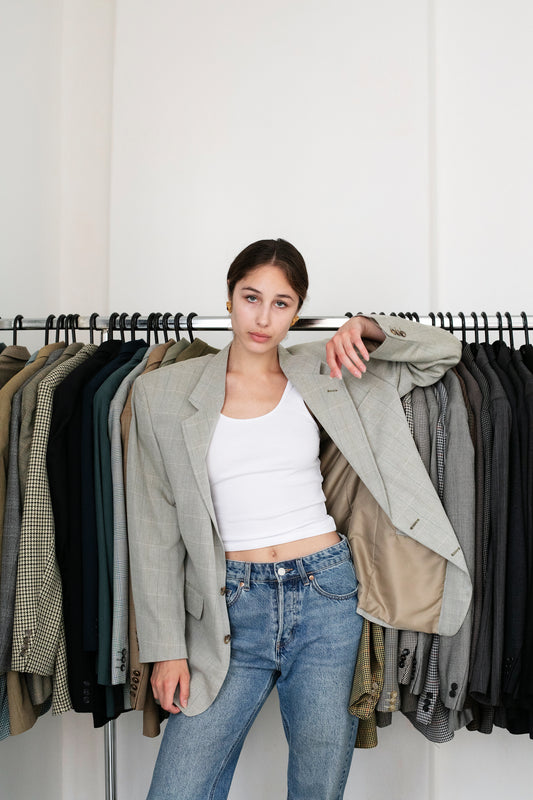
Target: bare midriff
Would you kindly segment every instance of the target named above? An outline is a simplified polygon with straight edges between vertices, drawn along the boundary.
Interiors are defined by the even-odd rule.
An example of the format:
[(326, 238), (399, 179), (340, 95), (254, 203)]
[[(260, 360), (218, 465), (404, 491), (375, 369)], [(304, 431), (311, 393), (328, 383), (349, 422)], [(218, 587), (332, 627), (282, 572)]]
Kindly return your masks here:
[(230, 560), (261, 563), (286, 561), (291, 560), (315, 553), (339, 542), (340, 538), (336, 530), (326, 533), (269, 547), (235, 551), (226, 551), (226, 559)]

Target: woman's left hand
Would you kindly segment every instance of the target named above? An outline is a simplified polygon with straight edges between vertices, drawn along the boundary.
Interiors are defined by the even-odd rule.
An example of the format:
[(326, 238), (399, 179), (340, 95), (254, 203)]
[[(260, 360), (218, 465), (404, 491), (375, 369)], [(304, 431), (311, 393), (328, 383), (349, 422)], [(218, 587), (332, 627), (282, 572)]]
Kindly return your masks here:
[(366, 366), (364, 362), (369, 360), (369, 353), (362, 338), (370, 339), (378, 344), (384, 341), (385, 335), (377, 323), (368, 317), (359, 315), (351, 318), (344, 324), (338, 330), (326, 345), (327, 362), (330, 368), (330, 377), (335, 378), (342, 378), (341, 368), (343, 365), (356, 377), (360, 378), (366, 370)]

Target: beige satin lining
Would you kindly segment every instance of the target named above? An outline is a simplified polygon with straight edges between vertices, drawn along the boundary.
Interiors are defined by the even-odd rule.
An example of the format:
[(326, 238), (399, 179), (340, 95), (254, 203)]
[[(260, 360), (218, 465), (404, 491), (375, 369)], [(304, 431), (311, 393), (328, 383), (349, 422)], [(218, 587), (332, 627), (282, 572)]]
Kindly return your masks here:
[(327, 500), (327, 511), (336, 520), (337, 529), (348, 537), (360, 583), (359, 590), (359, 608), (371, 617), (382, 620), (392, 627), (434, 633), (438, 631), (446, 569), (446, 560), (411, 537), (398, 532), (388, 517), (329, 437), (322, 436), (321, 465), (324, 480), (323, 487)]

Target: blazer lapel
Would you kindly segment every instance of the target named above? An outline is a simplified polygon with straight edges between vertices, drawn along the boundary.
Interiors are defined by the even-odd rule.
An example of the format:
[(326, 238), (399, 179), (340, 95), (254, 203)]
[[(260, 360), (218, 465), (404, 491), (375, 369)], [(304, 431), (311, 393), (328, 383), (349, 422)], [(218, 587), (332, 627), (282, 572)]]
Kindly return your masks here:
[(224, 402), (225, 392), (225, 382), (229, 344), (208, 362), (199, 380), (189, 398), (190, 402), (196, 407), (197, 411), (184, 421), (182, 427), (185, 442), (189, 455), (194, 475), (201, 495), (207, 508), (216, 531), (219, 533), (210, 488), (207, 466), (207, 455), (209, 444), (220, 414)]
[(354, 402), (343, 380), (330, 378), (328, 365), (317, 357), (301, 354), (292, 354), (284, 348), (279, 347), (280, 367), (300, 393), (306, 404), (386, 513), (390, 513), (388, 498), (382, 478)]

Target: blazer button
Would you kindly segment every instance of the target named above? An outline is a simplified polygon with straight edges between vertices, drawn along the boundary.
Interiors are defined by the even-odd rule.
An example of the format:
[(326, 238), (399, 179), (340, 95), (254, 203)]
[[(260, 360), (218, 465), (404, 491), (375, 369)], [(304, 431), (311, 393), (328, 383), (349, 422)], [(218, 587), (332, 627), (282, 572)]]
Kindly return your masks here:
[(221, 595), (225, 595), (226, 593), (226, 587), (221, 587), (220, 589), (220, 593)]
[(401, 337), (405, 337), (406, 335), (405, 331), (401, 330), (398, 330), (397, 332)]
[(141, 675), (140, 674), (140, 671), (135, 669), (134, 671), (133, 669), (133, 674), (137, 676)]
[(231, 639), (231, 635), (228, 634), (224, 636), (224, 643), (229, 643)]

